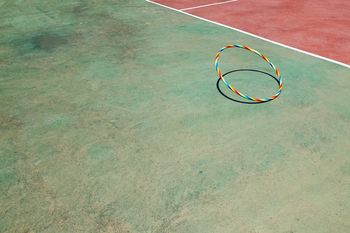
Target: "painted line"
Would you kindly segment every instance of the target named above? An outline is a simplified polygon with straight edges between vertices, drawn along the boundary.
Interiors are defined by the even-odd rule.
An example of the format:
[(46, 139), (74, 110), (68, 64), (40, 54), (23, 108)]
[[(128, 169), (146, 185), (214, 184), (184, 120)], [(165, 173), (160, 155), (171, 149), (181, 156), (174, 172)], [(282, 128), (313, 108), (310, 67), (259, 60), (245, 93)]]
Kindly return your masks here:
[(229, 0), (227, 1), (220, 2), (209, 4), (202, 5), (186, 8), (180, 9), (180, 11), (185, 11), (194, 9), (207, 7), (211, 6), (224, 4), (233, 2), (237, 2), (239, 0)]
[(286, 48), (317, 58), (323, 60), (340, 65), (341, 66), (345, 67), (350, 69), (350, 65), (341, 62), (325, 57), (309, 52), (293, 47), (262, 37), (233, 27), (226, 25), (213, 21), (194, 15), (187, 12), (176, 9), (150, 0), (144, 0), (147, 2), (178, 12), (207, 22), (224, 27), (230, 29), (237, 31), (242, 33), (274, 44)]

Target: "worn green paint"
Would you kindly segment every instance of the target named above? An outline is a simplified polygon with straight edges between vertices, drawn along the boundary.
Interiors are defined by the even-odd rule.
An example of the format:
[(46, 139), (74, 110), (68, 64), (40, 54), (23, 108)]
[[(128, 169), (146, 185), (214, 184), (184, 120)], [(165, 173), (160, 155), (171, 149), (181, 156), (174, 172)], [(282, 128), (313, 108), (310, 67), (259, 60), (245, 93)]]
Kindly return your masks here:
[[(276, 46), (221, 27), (197, 20), (142, 1), (50, 1), (13, 1), (0, 1), (0, 186), (0, 232), (9, 232), (254, 232), (265, 233), (272, 232), (348, 232), (350, 215), (349, 156), (350, 117), (349, 98), (350, 73), (348, 69)], [(267, 104), (257, 105), (241, 105), (227, 100), (217, 92), (213, 58), (217, 49), (230, 42), (235, 42), (248, 45), (265, 53), (280, 69), (285, 79), (285, 89), (280, 98)], [(272, 81), (261, 76), (233, 76), (228, 79), (243, 89), (258, 95), (272, 94), (276, 87)], [(254, 68), (269, 71), (265, 63), (243, 52), (232, 50), (225, 54), (222, 61), (223, 69)]]

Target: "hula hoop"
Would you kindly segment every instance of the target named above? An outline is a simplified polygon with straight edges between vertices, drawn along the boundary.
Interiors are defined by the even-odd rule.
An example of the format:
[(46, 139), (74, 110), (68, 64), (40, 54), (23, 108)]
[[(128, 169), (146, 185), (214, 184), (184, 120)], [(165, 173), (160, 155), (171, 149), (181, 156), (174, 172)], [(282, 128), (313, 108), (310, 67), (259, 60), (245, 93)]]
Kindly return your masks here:
[[(215, 66), (217, 73), (218, 77), (223, 81), (228, 88), (238, 95), (242, 97), (251, 101), (258, 102), (267, 102), (275, 99), (280, 95), (283, 88), (281, 75), (278, 69), (273, 63), (271, 63), (267, 57), (254, 49), (251, 48), (247, 46), (237, 45), (239, 44), (235, 44), (231, 45), (228, 45), (220, 49), (216, 55), (215, 60)], [(225, 80), (220, 70), (218, 61), (223, 51), (229, 48), (239, 48), (247, 50), (254, 53), (264, 59), (274, 70), (277, 76), (278, 84), (279, 84), (279, 88), (276, 94), (268, 98), (261, 98), (251, 97), (247, 95), (242, 93), (236, 89)]]

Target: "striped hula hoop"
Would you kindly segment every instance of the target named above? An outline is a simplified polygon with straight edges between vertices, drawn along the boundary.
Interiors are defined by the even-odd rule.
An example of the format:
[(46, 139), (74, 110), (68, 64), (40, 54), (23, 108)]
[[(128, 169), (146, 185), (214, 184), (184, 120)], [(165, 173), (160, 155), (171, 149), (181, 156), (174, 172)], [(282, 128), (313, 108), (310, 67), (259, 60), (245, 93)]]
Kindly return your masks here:
[[(232, 45), (228, 45), (220, 49), (216, 55), (215, 60), (215, 66), (217, 73), (218, 77), (223, 81), (228, 88), (238, 95), (244, 98), (254, 102), (267, 102), (275, 99), (280, 95), (283, 88), (281, 75), (278, 69), (273, 63), (271, 63), (267, 57), (254, 49), (251, 48), (247, 46), (237, 45), (239, 44), (234, 44)], [(279, 86), (277, 93), (269, 98), (259, 98), (251, 97), (247, 95), (242, 93), (236, 89), (225, 80), (220, 70), (218, 61), (222, 53), (225, 49), (229, 49), (230, 48), (239, 48), (247, 50), (254, 53), (264, 59), (274, 70), (277, 76), (277, 78)]]

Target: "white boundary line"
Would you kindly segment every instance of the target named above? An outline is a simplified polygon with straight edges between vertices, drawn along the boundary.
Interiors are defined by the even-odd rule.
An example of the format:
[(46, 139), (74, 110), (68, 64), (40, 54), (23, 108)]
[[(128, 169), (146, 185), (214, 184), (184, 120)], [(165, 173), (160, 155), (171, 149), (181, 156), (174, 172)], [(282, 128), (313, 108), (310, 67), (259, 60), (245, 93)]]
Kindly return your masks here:
[(316, 58), (324, 60), (329, 62), (334, 63), (347, 68), (350, 68), (350, 65), (341, 62), (328, 58), (309, 52), (296, 48), (277, 42), (268, 39), (248, 32), (226, 25), (213, 21), (194, 15), (187, 12), (176, 9), (150, 0), (145, 0), (145, 1), (165, 8), (170, 9), (175, 11), (204, 21), (217, 25), (230, 29), (234, 30), (253, 37), (272, 43), (276, 45), (296, 51), (305, 54), (309, 55)]
[(209, 4), (202, 5), (186, 8), (180, 9), (180, 11), (185, 11), (194, 9), (207, 7), (211, 6), (224, 4), (233, 2), (237, 2), (239, 0), (229, 0), (227, 1), (220, 2)]

